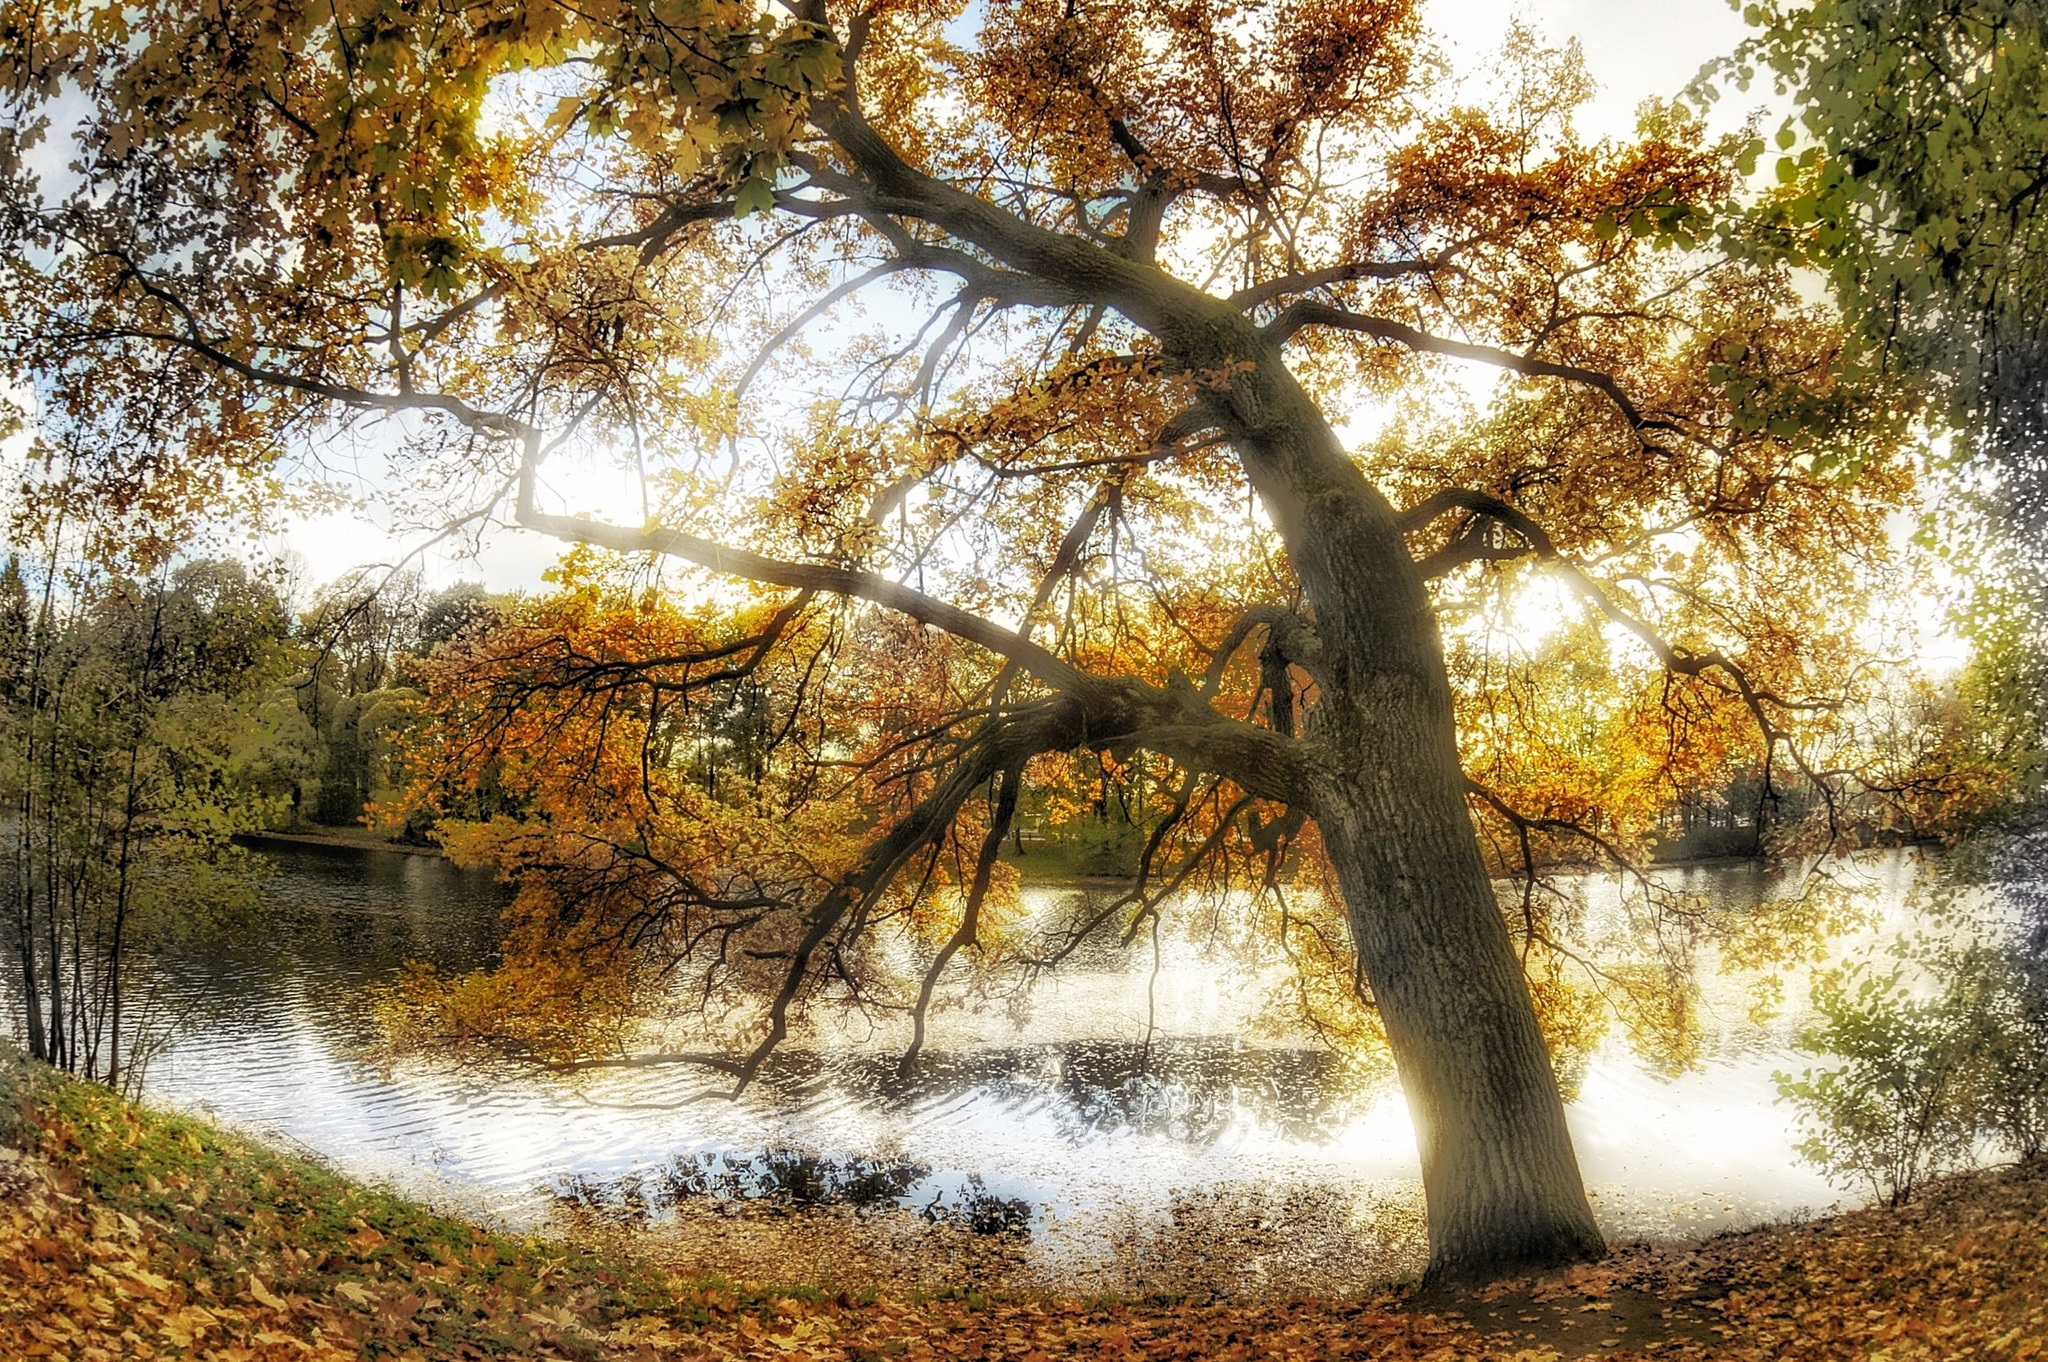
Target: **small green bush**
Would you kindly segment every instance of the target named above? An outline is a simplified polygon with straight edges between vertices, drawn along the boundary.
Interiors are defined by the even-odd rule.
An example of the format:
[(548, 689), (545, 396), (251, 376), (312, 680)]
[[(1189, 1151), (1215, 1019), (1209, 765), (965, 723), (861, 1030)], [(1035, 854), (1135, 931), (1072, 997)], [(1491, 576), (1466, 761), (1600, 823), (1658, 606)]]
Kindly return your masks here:
[(1799, 1152), (1831, 1177), (1862, 1180), (1893, 1204), (1902, 1204), (1928, 1176), (1967, 1157), (1975, 1136), (1974, 1100), (1969, 1093), (1968, 1043), (1948, 995), (1926, 1001), (1912, 996), (1903, 965), (1880, 971), (1861, 961), (1821, 975), (1815, 982), (1812, 1002), (1820, 1020), (1800, 1033), (1795, 1048), (1839, 1062), (1777, 1077), (1780, 1094), (1796, 1104), (1805, 1136)]
[(2044, 979), (2039, 957), (2028, 950), (2000, 951), (1978, 948), (1951, 971), (1962, 985), (1972, 1006), (1973, 1057), (1977, 1071), (1980, 1128), (2016, 1156), (2026, 1158), (2041, 1154), (2048, 1145), (2048, 979)]
[(1889, 963), (1867, 957), (1817, 975), (1811, 996), (1817, 1020), (1799, 1034), (1794, 1047), (1828, 1063), (1776, 1077), (1781, 1096), (1800, 1109), (1801, 1155), (1835, 1179), (1863, 1183), (1894, 1205), (1903, 1204), (1930, 1176), (1969, 1163), (1985, 1142), (2024, 1158), (2039, 1153), (2048, 1141), (2048, 1002), (2023, 950), (1918, 939), (1894, 945)]

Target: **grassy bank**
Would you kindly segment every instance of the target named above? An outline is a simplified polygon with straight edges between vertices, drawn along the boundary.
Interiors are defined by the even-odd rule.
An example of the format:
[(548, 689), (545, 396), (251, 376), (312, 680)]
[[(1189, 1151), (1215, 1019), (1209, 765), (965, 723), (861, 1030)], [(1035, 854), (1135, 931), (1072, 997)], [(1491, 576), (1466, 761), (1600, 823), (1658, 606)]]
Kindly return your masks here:
[(601, 1336), (697, 1329), (713, 1318), (773, 1320), (784, 1297), (711, 1279), (684, 1280), (614, 1257), (487, 1231), (198, 1121), (130, 1105), (103, 1089), (64, 1079), (0, 1047), (0, 1141), (14, 1153), (0, 1167), (0, 1336), (0, 1357), (107, 1358), (593, 1357), (604, 1353)]
[(2038, 1164), (1951, 1179), (1906, 1211), (1875, 1210), (1685, 1245), (1633, 1246), (1598, 1266), (1467, 1296), (1389, 1291), (1345, 1302), (1070, 1301), (960, 1294), (895, 1300), (742, 1284), (660, 1270), (621, 1252), (595, 1252), (487, 1231), (199, 1122), (139, 1108), (31, 1066), (0, 1046), (0, 1358), (67, 1359), (583, 1359), (810, 1358), (857, 1362), (951, 1358), (1497, 1358), (1533, 1362), (1569, 1357), (2029, 1359), (2048, 1341), (2048, 1171)]

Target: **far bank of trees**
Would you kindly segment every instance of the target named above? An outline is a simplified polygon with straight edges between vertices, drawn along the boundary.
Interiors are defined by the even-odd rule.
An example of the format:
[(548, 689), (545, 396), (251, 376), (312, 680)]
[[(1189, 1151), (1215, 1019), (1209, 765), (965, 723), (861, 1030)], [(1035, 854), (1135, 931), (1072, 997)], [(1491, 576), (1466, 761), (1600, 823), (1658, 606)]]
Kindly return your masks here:
[[(427, 590), (416, 575), (363, 570), (348, 574), (318, 591), (297, 616), (298, 670), (293, 681), (301, 710), (315, 737), (315, 757), (294, 789), (293, 824), (360, 827), (369, 805), (392, 798), (404, 779), (395, 762), (394, 740), (420, 698), (415, 673), (417, 662), (450, 641), (496, 621), (502, 607), (475, 583), (461, 583), (436, 591)], [(413, 840), (422, 839), (423, 827), (410, 829)]]
[[(795, 899), (839, 874), (876, 827), (909, 815), (941, 779), (930, 750), (966, 742), (948, 724), (959, 698), (988, 683), (972, 657), (932, 632), (870, 616), (778, 611), (760, 602), (679, 602), (628, 558), (582, 552), (563, 567), (557, 591), (519, 601), (414, 667), (413, 720), (395, 734), (407, 788), (378, 807), (383, 826), (427, 829), (461, 861), (493, 867), (520, 883), (503, 969), (458, 980), (417, 978), (396, 1017), (405, 1039), (481, 1041), (559, 1063), (657, 1046), (712, 1065), (736, 1064), (723, 1029), (773, 1000)], [(1752, 729), (1705, 713), (1676, 746), (1655, 670), (1586, 667), (1568, 630), (1531, 650), (1530, 671), (1577, 673), (1568, 704), (1472, 705), (1473, 814), (1558, 1067), (1567, 1071), (1614, 1021), (1683, 1059), (1692, 946), (1727, 925), (1661, 894), (1640, 906), (1649, 951), (1623, 971), (1602, 971), (1561, 871), (1691, 855), (1759, 855), (1957, 840), (2002, 805), (2027, 779), (1994, 714), (1972, 699), (1973, 673), (1938, 679), (1906, 669), (1877, 701), (1832, 712), (1814, 752), (1863, 776), (1854, 791), (1817, 791), (1800, 771), (1765, 766)], [(921, 853), (900, 895), (876, 899), (871, 926), (891, 947), (847, 951), (834, 964), (844, 996), (806, 995), (816, 1013), (853, 1009), (878, 1027), (900, 1026), (913, 1057), (933, 999), (999, 995), (1071, 956), (1091, 933), (1140, 941), (1163, 920), (1245, 946), (1245, 959), (1286, 957), (1300, 974), (1295, 1018), (1338, 1044), (1379, 1044), (1378, 1025), (1314, 848), (1249, 801), (1183, 789), (1174, 766), (1148, 753), (1104, 748), (1038, 756), (970, 809), (967, 830)], [(1126, 892), (1091, 920), (1020, 931), (1015, 890), (1022, 877), (1117, 876)], [(1743, 949), (1805, 950), (1814, 917), (1792, 914), (1783, 926), (1743, 924)], [(1272, 676), (1248, 669), (1216, 680), (1215, 703), (1251, 710), (1269, 705)], [(1170, 637), (1172, 622), (1127, 612), (1133, 633)], [(665, 1012), (666, 1030), (634, 1025)], [(788, 658), (759, 648), (769, 632)]]
[(0, 875), (11, 1024), (35, 1058), (112, 1085), (131, 1085), (195, 1003), (151, 967), (164, 950), (247, 929), (258, 910), (263, 861), (233, 841), (238, 833), (326, 823), (359, 827), (366, 801), (391, 786), (388, 734), (404, 707), (409, 662), (474, 624), (492, 609), (473, 585), (429, 593), (413, 578), (350, 577), (297, 604), (285, 572), (204, 558), (135, 577), (14, 555), (0, 569)]

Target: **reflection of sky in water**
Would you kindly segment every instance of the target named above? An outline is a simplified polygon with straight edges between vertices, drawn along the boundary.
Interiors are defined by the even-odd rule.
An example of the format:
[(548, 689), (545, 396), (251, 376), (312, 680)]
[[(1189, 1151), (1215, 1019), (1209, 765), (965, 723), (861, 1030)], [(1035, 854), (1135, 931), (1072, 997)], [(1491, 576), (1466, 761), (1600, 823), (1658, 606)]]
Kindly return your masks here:
[[(1042, 983), (1022, 1011), (952, 1009), (935, 1018), (933, 1047), (907, 1081), (883, 1041), (828, 1051), (787, 1049), (741, 1101), (702, 1098), (711, 1078), (693, 1067), (596, 1070), (565, 1077), (507, 1065), (408, 1064), (385, 1074), (350, 1057), (350, 1043), (371, 1033), (360, 987), (415, 957), (463, 968), (488, 956), (499, 888), (433, 858), (292, 849), (277, 852), (273, 929), (244, 959), (194, 962), (189, 982), (221, 1000), (219, 1021), (162, 1056), (148, 1076), (152, 1094), (309, 1147), (342, 1167), (519, 1223), (545, 1215), (549, 1188), (572, 1176), (600, 1179), (651, 1170), (674, 1158), (779, 1148), (909, 1160), (934, 1170), (916, 1196), (951, 1195), (976, 1174), (991, 1192), (1045, 1207), (1039, 1242), (1054, 1253), (1068, 1235), (1083, 1249), (1107, 1214), (1156, 1214), (1178, 1196), (1329, 1187), (1412, 1199), (1418, 1164), (1399, 1090), (1385, 1074), (1286, 1038), (1241, 1039), (1270, 974), (1170, 942), (1154, 984), (1150, 948), (1093, 947)], [(1701, 1066), (1670, 1079), (1655, 1074), (1612, 1037), (1589, 1058), (1571, 1115), (1579, 1156), (1609, 1234), (1690, 1232), (1830, 1204), (1841, 1195), (1795, 1159), (1791, 1111), (1777, 1103), (1772, 1071), (1802, 1062), (1785, 1048), (1799, 1020), (1793, 1005), (1759, 1025), (1750, 981), (1705, 973), (1699, 1013), (1707, 1045)], [(1897, 855), (1864, 860), (1856, 884), (1891, 931), (1903, 927), (1915, 862)], [(1683, 888), (1724, 901), (1767, 891), (1754, 869), (1732, 867), (1675, 874)], [(1076, 889), (1034, 890), (1037, 913), (1072, 912)], [(1612, 880), (1587, 884), (1588, 921), (1598, 923)], [(1788, 1005), (1806, 997), (1803, 969), (1782, 979)], [(1150, 984), (1158, 1031), (1144, 1047)]]

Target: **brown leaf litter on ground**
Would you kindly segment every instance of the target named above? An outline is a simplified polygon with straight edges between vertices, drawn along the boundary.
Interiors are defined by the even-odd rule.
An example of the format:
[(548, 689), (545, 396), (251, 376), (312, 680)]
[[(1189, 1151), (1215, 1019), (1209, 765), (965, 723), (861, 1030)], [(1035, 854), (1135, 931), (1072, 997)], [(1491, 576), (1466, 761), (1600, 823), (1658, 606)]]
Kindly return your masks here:
[(1684, 1244), (1625, 1246), (1606, 1262), (1472, 1292), (1388, 1288), (1346, 1299), (1074, 1298), (1022, 1291), (883, 1294), (766, 1286), (674, 1270), (613, 1250), (500, 1234), (444, 1216), (195, 1122), (135, 1108), (108, 1094), (6, 1060), (0, 1072), (0, 1357), (88, 1362), (164, 1359), (574, 1359), (578, 1362), (666, 1362), (670, 1359), (828, 1359), (834, 1362), (946, 1359), (1341, 1359), (1548, 1362), (1569, 1358), (2026, 1359), (2042, 1353), (2048, 1326), (2048, 1165), (2039, 1162), (1951, 1179), (1905, 1210), (1877, 1209)]
[(1257, 1298), (1280, 1294), (1331, 1299), (1359, 1295), (1387, 1282), (1421, 1275), (1425, 1226), (1419, 1185), (1408, 1195), (1366, 1195), (1342, 1186), (1226, 1187), (1173, 1192), (1162, 1215), (1123, 1205), (1092, 1212), (1052, 1211), (1036, 1233), (979, 1232), (951, 1216), (906, 1209), (700, 1196), (674, 1200), (652, 1215), (632, 1206), (593, 1206), (562, 1199), (552, 1226), (563, 1238), (687, 1271), (712, 1263), (726, 1277), (812, 1287), (826, 1294), (932, 1295), (966, 1288), (985, 1294)]

